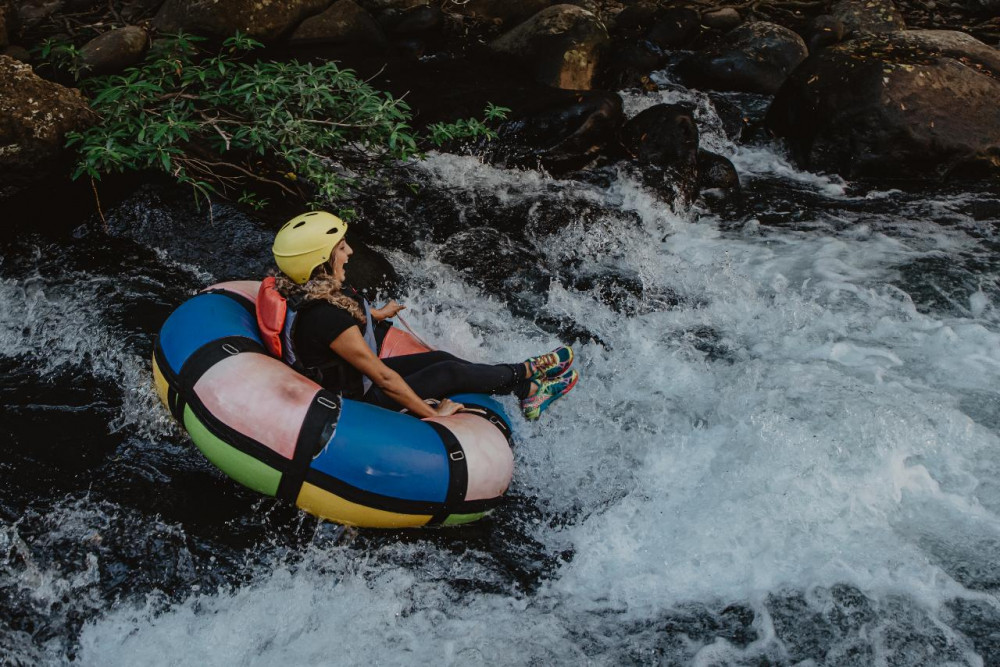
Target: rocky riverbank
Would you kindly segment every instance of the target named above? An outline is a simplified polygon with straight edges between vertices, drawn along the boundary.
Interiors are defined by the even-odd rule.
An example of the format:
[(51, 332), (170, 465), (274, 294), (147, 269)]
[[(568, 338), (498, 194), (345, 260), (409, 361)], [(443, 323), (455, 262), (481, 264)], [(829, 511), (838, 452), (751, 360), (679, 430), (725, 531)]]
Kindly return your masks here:
[[(560, 4), (546, 0), (438, 2), (423, 0), (294, 0), (275, 2), (175, 0), (8, 0), (0, 6), (0, 197), (9, 197), (36, 183), (65, 182), (69, 157), (63, 146), (66, 132), (99, 122), (67, 76), (48, 67), (42, 53), (48, 39), (73, 44), (69, 69), (79, 78), (119, 71), (138, 62), (157, 37), (180, 30), (219, 39), (241, 30), (269, 45), (266, 57), (340, 61), (374, 77), (376, 84), (399, 95), (406, 93), (420, 123), (476, 115), (488, 101), (512, 108), (511, 118), (499, 128), (500, 140), (449, 149), (475, 152), (491, 163), (579, 175), (596, 166), (615, 164), (641, 172), (643, 182), (662, 194), (665, 201), (693, 201), (704, 191), (727, 198), (739, 194), (739, 176), (728, 160), (701, 147), (693, 109), (667, 104), (627, 118), (618, 91), (683, 84), (692, 89), (719, 91), (716, 107), (744, 142), (783, 140), (800, 167), (858, 178), (999, 178), (1000, 158), (1000, 6), (992, 0), (898, 3), (887, 0), (835, 0), (732, 3), (582, 0)], [(758, 96), (760, 113), (734, 104), (725, 96), (736, 91)], [(649, 75), (667, 67), (668, 83)]]

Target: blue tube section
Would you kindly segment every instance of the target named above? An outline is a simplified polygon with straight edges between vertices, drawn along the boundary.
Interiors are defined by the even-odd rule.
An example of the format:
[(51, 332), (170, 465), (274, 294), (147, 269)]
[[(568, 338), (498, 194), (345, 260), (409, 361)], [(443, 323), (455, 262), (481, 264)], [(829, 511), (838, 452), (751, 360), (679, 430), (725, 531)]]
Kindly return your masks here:
[(262, 344), (255, 318), (246, 309), (233, 299), (221, 294), (206, 293), (197, 295), (184, 303), (170, 315), (160, 330), (159, 342), (170, 370), (178, 374), (188, 358), (203, 345), (227, 336), (240, 336), (252, 339)]
[(357, 488), (384, 496), (406, 500), (444, 502), (447, 495), (449, 479), (449, 465), (444, 444), (432, 427), (417, 418), (353, 400), (343, 400), (341, 413), (333, 439), (313, 462), (311, 467)]
[(466, 403), (478, 405), (488, 408), (498, 414), (506, 424), (509, 429), (513, 427), (502, 405), (497, 400), (490, 396), (485, 394), (473, 394), (459, 394), (449, 397), (452, 400), (459, 403)]

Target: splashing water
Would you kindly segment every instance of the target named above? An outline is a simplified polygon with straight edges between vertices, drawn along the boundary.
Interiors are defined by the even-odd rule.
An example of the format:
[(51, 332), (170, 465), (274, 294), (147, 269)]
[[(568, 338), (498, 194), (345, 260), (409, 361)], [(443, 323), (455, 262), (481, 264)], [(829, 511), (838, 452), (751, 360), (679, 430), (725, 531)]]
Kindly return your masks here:
[[(30, 363), (37, 383), (68, 365), (99, 382), (123, 385), (112, 421), (125, 443), (113, 450), (129, 466), (145, 466), (161, 488), (231, 506), (225, 522), (134, 501), (118, 505), (112, 493), (91, 497), (69, 488), (45, 501), (58, 510), (42, 520), (32, 508), (0, 534), (0, 600), (20, 601), (20, 617), (68, 616), (49, 645), (7, 629), (22, 662), (77, 660), (84, 664), (358, 664), (623, 663), (762, 664), (987, 664), (1000, 659), (997, 548), (1000, 543), (1000, 357), (995, 220), (973, 210), (991, 195), (960, 193), (924, 198), (895, 191), (848, 195), (848, 184), (795, 171), (773, 150), (728, 146), (743, 176), (786, 193), (767, 214), (811, 196), (794, 224), (768, 225), (753, 215), (731, 220), (698, 208), (674, 211), (622, 173), (604, 187), (480, 165), (471, 158), (435, 155), (422, 168), (427, 187), (459, 192), (468, 207), (483, 199), (512, 208), (536, 200), (585, 206), (590, 214), (544, 232), (529, 228), (523, 250), (546, 266), (619, 267), (640, 277), (639, 307), (624, 313), (599, 292), (554, 279), (535, 297), (536, 314), (576, 323), (593, 336), (576, 343), (582, 383), (538, 422), (516, 424), (517, 470), (509, 504), (483, 527), (427, 534), (338, 531), (236, 489), (188, 450), (148, 397), (143, 327), (123, 323), (80, 291), (52, 296), (77, 274), (7, 275), (0, 284), (0, 354)], [(475, 267), (446, 264), (439, 243), (425, 238), (410, 252), (390, 252), (406, 287), (407, 319), (427, 342), (473, 360), (516, 361), (558, 343), (531, 318), (511, 314), (510, 295), (485, 293), (475, 282)], [(105, 586), (120, 547), (100, 549), (87, 542), (119, 529), (146, 545), (168, 543), (170, 576), (152, 576), (156, 564), (126, 563), (145, 582), (125, 591)], [(201, 259), (167, 244), (157, 261), (187, 262), (142, 276), (148, 287), (120, 294), (127, 303), (176, 302), (197, 285), (191, 271), (213, 271)], [(83, 275), (83, 283), (107, 281), (113, 267)], [(69, 546), (79, 556), (76, 566), (58, 562)]]

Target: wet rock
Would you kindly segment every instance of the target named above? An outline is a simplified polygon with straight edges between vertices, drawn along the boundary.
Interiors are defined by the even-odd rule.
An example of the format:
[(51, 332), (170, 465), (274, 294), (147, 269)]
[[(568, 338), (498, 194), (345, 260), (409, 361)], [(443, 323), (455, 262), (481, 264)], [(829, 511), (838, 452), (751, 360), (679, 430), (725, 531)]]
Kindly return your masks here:
[(137, 63), (142, 59), (148, 47), (149, 37), (145, 29), (137, 26), (129, 26), (107, 32), (84, 45), (79, 53), (82, 71), (91, 74), (101, 74), (117, 72)]
[(618, 131), (624, 121), (621, 99), (617, 94), (593, 91), (577, 93), (569, 97), (519, 112), (517, 116), (506, 122), (498, 129), (499, 139), (489, 143), (490, 151), (487, 156), (492, 162), (511, 166), (534, 167), (541, 166), (553, 172), (560, 173), (581, 168), (606, 151), (615, 143)]
[(718, 93), (709, 93), (710, 98), (728, 139), (738, 143), (749, 129), (748, 118), (742, 109)]
[(23, 0), (19, 3), (15, 3), (17, 7), (17, 18), (22, 28), (31, 28), (45, 20), (64, 7), (64, 0)]
[(697, 88), (773, 94), (779, 88), (787, 76), (808, 55), (803, 39), (790, 30), (772, 23), (757, 22), (743, 25), (728, 34), (724, 45), (688, 57), (679, 64), (678, 71), (686, 85)]
[(42, 180), (60, 165), (60, 159), (66, 157), (62, 149), (67, 131), (83, 129), (96, 120), (80, 92), (42, 79), (35, 75), (30, 66), (6, 56), (0, 56), (0, 185), (0, 197), (10, 196), (31, 183)]
[(626, 123), (622, 131), (622, 146), (641, 168), (641, 179), (645, 185), (667, 195), (668, 199), (679, 197), (684, 200), (691, 200), (697, 191), (698, 130), (691, 111), (686, 106), (661, 104), (645, 110)]
[(160, 32), (173, 32), (182, 31), (219, 37), (230, 37), (238, 30), (254, 38), (269, 41), (287, 33), (305, 18), (324, 9), (330, 4), (328, 0), (284, 0), (280, 2), (269, 0), (166, 0), (153, 21), (153, 27)]
[(464, 15), (487, 21), (495, 21), (505, 25), (514, 25), (524, 21), (553, 5), (553, 0), (470, 0), (456, 9)]
[(680, 48), (690, 43), (700, 32), (701, 18), (698, 12), (690, 8), (672, 8), (663, 12), (658, 18), (656, 22), (645, 34), (645, 40), (657, 47), (664, 50)]
[(626, 151), (642, 165), (652, 165), (662, 167), (694, 167), (697, 161), (698, 141), (698, 130), (691, 112), (688, 108), (681, 105), (659, 104), (644, 110), (626, 123), (622, 131), (622, 143)]
[(349, 277), (351, 286), (360, 291), (369, 299), (375, 299), (379, 293), (384, 294), (395, 292), (399, 285), (399, 277), (390, 261), (380, 253), (361, 241), (355, 239), (350, 242), (353, 252), (348, 264)]
[(830, 15), (819, 15), (811, 20), (807, 26), (805, 33), (806, 41), (809, 53), (815, 53), (825, 47), (840, 42), (845, 36), (845, 26), (841, 20)]
[(589, 12), (573, 5), (556, 5), (538, 13), (492, 42), (490, 47), (495, 53), (519, 60), (537, 81), (559, 88), (575, 90), (587, 90), (591, 88), (600, 55), (608, 40), (607, 31), (599, 19)]
[(649, 73), (662, 68), (667, 62), (668, 54), (654, 47), (644, 40), (616, 40), (609, 48), (602, 60), (602, 70), (597, 83), (602, 87), (613, 90), (647, 85)]
[(700, 189), (718, 189), (727, 194), (733, 194), (740, 191), (740, 183), (738, 173), (730, 160), (718, 154), (704, 150), (699, 150), (697, 157), (698, 183)]
[(506, 295), (525, 288), (529, 273), (530, 255), (526, 254), (505, 234), (490, 227), (474, 227), (452, 235), (441, 248), (439, 256), (442, 261), (458, 269), (480, 286), (494, 294)]
[(382, 51), (387, 45), (387, 40), (382, 30), (372, 17), (353, 0), (337, 0), (326, 10), (303, 21), (293, 32), (289, 42), (294, 44), (322, 43), (336, 45), (348, 45), (368, 51)]
[(891, 32), (906, 29), (903, 17), (892, 0), (840, 0), (831, 7), (830, 14), (843, 23), (846, 35), (850, 37)]
[(1000, 79), (1000, 52), (961, 32), (920, 30), (898, 32), (852, 40), (823, 50), (796, 70), (776, 96), (765, 120), (775, 134), (786, 138), (797, 161), (807, 168), (835, 171), (848, 176), (906, 177), (954, 174), (977, 175), (1000, 173)]
[(641, 276), (637, 271), (611, 266), (601, 266), (578, 270), (566, 277), (564, 282), (572, 289), (593, 294), (602, 302), (618, 312), (633, 316), (640, 312), (640, 307), (644, 294), (644, 284)]
[(736, 27), (742, 23), (742, 17), (736, 9), (729, 7), (725, 7), (717, 10), (709, 11), (701, 15), (701, 24), (709, 28), (724, 31), (730, 30)]

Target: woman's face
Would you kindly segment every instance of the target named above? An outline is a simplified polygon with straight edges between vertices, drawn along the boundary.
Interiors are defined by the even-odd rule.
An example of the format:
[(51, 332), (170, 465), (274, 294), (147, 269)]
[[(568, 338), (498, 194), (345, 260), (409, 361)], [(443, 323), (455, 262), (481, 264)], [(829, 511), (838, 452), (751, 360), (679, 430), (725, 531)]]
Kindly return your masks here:
[(347, 244), (346, 239), (340, 241), (334, 249), (329, 262), (332, 269), (334, 278), (340, 282), (345, 282), (346, 274), (345, 266), (353, 252), (352, 248)]

